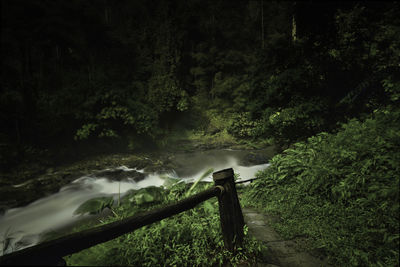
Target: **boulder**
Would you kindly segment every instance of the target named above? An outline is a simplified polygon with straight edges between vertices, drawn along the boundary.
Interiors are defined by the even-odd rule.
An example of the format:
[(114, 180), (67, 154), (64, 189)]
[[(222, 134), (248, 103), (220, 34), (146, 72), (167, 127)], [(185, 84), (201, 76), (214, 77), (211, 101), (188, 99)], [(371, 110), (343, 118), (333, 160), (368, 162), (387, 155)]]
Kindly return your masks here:
[(268, 163), (268, 162), (270, 159), (267, 155), (260, 153), (254, 152), (252, 152), (246, 155), (245, 155), (241, 161), (241, 165), (247, 166), (258, 165)]
[(143, 169), (148, 166), (152, 164), (152, 161), (149, 159), (143, 158), (145, 159), (139, 159), (129, 160), (124, 164), (127, 166), (131, 168), (142, 169)]
[(134, 170), (127, 171), (120, 169), (115, 169), (113, 170), (109, 170), (101, 171), (95, 174), (96, 177), (102, 177), (115, 181), (120, 181), (129, 178), (133, 179), (135, 182), (139, 182), (145, 178), (144, 174)]

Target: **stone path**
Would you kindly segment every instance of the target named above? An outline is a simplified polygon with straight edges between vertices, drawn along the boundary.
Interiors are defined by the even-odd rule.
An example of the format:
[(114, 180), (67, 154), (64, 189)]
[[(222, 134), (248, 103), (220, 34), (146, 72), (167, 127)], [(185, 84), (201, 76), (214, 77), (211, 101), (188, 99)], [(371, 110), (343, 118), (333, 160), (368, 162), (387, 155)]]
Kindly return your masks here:
[(274, 219), (261, 214), (254, 209), (250, 208), (243, 208), (242, 210), (245, 222), (248, 227), (250, 235), (255, 237), (256, 239), (265, 243), (267, 247), (267, 251), (264, 251), (264, 256), (258, 264), (257, 266), (270, 267), (312, 267), (329, 266), (326, 261), (319, 259), (300, 249), (298, 245), (292, 240), (283, 240), (275, 230), (269, 225)]

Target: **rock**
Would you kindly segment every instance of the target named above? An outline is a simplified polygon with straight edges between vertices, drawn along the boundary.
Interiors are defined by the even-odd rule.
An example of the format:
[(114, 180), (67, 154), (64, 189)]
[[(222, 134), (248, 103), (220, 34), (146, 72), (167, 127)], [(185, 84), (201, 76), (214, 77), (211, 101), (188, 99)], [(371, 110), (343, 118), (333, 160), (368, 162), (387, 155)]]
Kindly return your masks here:
[(130, 178), (134, 180), (135, 182), (139, 182), (145, 178), (144, 174), (134, 170), (128, 171), (123, 170), (119, 169), (114, 169), (116, 170), (109, 170), (101, 171), (95, 174), (96, 177), (104, 177), (111, 180), (116, 181), (120, 181), (124, 179)]
[(268, 162), (270, 158), (262, 153), (252, 152), (243, 157), (241, 164), (245, 166), (258, 165), (268, 163)]
[(128, 161), (124, 164), (127, 166), (131, 168), (142, 169), (143, 169), (148, 166), (152, 163), (150, 159), (135, 159), (133, 160), (126, 160)]
[(158, 164), (156, 165), (152, 165), (148, 166), (143, 170), (147, 173), (164, 173), (169, 171), (172, 170), (167, 167), (162, 165), (162, 164)]
[(64, 184), (68, 184), (66, 183), (71, 182), (85, 175), (86, 173), (78, 171), (76, 172), (64, 172), (61, 176), (64, 182)]
[(5, 205), (0, 204), (0, 216), (3, 216), (6, 210), (10, 208), (9, 207)]

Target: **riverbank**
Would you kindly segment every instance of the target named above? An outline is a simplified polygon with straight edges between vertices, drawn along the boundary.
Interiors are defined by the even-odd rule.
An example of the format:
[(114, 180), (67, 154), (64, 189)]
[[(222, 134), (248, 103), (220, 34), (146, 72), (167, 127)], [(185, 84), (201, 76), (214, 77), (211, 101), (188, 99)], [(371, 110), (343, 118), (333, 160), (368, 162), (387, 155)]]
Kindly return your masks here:
[[(153, 149), (139, 151), (119, 153), (114, 152), (104, 153), (97, 155), (89, 155), (72, 160), (71, 159), (65, 163), (56, 162), (44, 164), (45, 160), (39, 156), (31, 162), (22, 163), (11, 171), (1, 173), (0, 184), (0, 214), (4, 213), (5, 210), (26, 205), (42, 197), (45, 197), (55, 193), (62, 187), (76, 179), (84, 175), (109, 168), (114, 168), (118, 166), (124, 166), (135, 169), (144, 169), (148, 172), (167, 172), (175, 169), (176, 167), (172, 161), (176, 153), (189, 153), (197, 151), (204, 151), (212, 149), (233, 149), (248, 150), (249, 154), (242, 162), (243, 165), (247, 165), (264, 163), (274, 155), (276, 147), (263, 144), (240, 142), (224, 132), (220, 132), (213, 134), (207, 134), (187, 131), (178, 136), (177, 131), (167, 138), (159, 150)], [(264, 148), (263, 152), (257, 153)]]
[[(126, 212), (133, 212), (131, 206), (156, 199), (158, 195), (153, 195), (153, 188), (166, 194), (179, 188), (178, 192), (179, 198), (184, 198), (188, 192), (188, 186), (201, 178), (209, 186), (213, 185), (211, 174), (214, 171), (232, 167), (239, 176), (238, 179), (245, 179), (254, 176), (257, 171), (264, 169), (268, 166), (268, 159), (265, 155), (269, 150), (245, 150), (218, 149), (190, 152), (171, 153), (163, 151), (138, 161), (136, 156), (124, 154), (118, 155), (114, 154), (91, 162), (80, 163), (69, 167), (76, 167), (80, 173), (86, 167), (84, 174), (73, 182), (62, 187), (58, 192), (20, 208), (9, 210), (1, 218), (0, 224), (4, 235), (12, 237), (12, 245), (7, 248), (12, 251), (14, 246), (20, 248), (36, 243), (44, 238), (42, 234), (55, 233), (60, 229), (71, 225), (87, 216), (93, 216), (86, 214), (82, 217), (75, 213), (98, 212), (102, 213), (103, 207), (111, 205), (114, 212), (120, 207), (119, 203), (128, 200)], [(41, 186), (31, 186), (33, 182), (28, 182), (18, 187), (31, 187), (32, 192), (41, 192)], [(147, 160), (147, 166), (137, 166)], [(61, 173), (65, 170), (55, 169), (55, 173)], [(94, 203), (102, 205), (94, 207)], [(103, 168), (109, 165), (109, 169)], [(104, 162), (108, 164), (98, 164)], [(189, 191), (193, 192), (192, 187)], [(172, 188), (176, 184), (180, 184)]]

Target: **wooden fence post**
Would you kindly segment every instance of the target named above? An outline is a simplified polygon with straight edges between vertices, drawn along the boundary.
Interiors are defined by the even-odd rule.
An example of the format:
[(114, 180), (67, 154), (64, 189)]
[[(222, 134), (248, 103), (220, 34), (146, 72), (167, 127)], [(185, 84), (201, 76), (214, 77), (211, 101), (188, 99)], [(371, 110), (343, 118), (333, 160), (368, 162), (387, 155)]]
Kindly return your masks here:
[(238, 198), (234, 180), (234, 173), (232, 168), (229, 168), (213, 173), (213, 179), (216, 186), (224, 186), (224, 192), (218, 196), (220, 219), (224, 242), (226, 248), (231, 251), (234, 251), (234, 249), (241, 246), (242, 244), (244, 234), (243, 233), (244, 221), (240, 205)]

